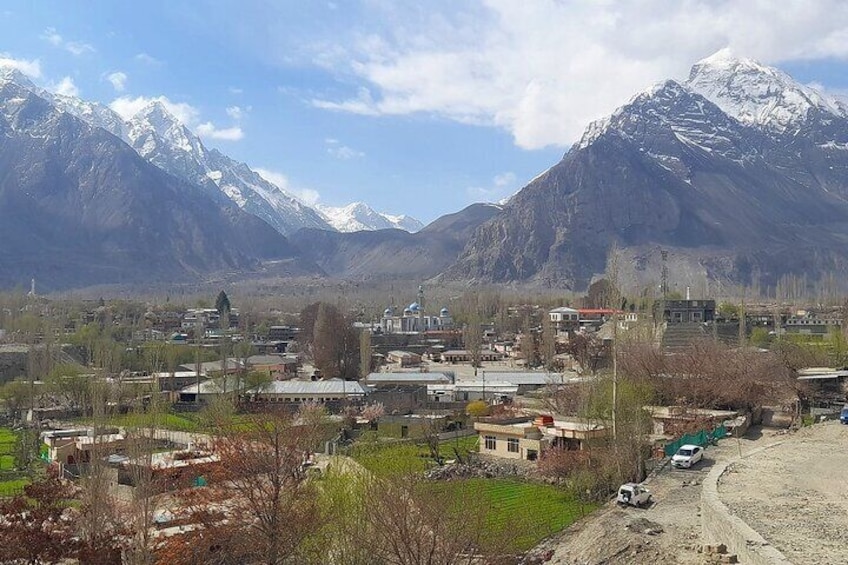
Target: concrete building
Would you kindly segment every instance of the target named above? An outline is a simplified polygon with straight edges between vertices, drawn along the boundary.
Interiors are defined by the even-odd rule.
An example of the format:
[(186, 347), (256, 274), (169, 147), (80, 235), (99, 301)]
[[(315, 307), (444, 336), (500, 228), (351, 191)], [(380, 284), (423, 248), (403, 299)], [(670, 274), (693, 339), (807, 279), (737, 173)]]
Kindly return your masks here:
[(550, 416), (540, 416), (533, 420), (524, 418), (475, 422), (474, 427), (479, 436), (479, 450), (481, 454), (511, 459), (535, 461), (545, 449), (558, 448), (573, 450), (584, 449), (586, 442), (605, 437), (607, 430), (603, 425), (574, 420), (556, 420)]
[(338, 379), (330, 379), (321, 381), (303, 381), (299, 380), (273, 381), (255, 389), (248, 390), (247, 393), (252, 400), (256, 401), (276, 403), (292, 403), (315, 402), (322, 403), (363, 399), (370, 392), (358, 382)]
[(435, 384), (448, 384), (453, 383), (453, 378), (444, 373), (438, 372), (396, 372), (376, 373), (371, 373), (362, 380), (363, 384), (373, 387), (382, 388), (405, 387), (413, 386), (418, 387)]
[(578, 310), (567, 307), (560, 307), (549, 311), (548, 316), (557, 334), (565, 333), (579, 329), (580, 315)]
[(41, 436), (48, 449), (48, 460), (57, 462), (64, 466), (72, 466), (90, 463), (92, 457), (103, 456), (124, 449), (126, 442), (125, 435), (117, 433), (117, 429), (112, 433), (105, 433), (96, 435), (89, 429), (72, 429), (70, 430), (58, 430), (43, 432)]
[(663, 318), (668, 324), (688, 323), (692, 322), (699, 323), (714, 321), (716, 308), (715, 300), (707, 299), (694, 300), (687, 299), (683, 300), (666, 300), (661, 302), (663, 309)]

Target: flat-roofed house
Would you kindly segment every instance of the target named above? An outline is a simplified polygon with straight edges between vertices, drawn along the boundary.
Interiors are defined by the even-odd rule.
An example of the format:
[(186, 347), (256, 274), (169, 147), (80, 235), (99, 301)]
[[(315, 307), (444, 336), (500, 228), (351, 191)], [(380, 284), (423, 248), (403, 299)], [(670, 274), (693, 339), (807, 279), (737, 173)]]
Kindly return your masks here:
[(420, 365), (422, 360), (421, 355), (409, 351), (393, 350), (394, 351), (389, 351), (386, 357), (388, 362), (397, 364), (401, 367), (407, 367)]
[(603, 425), (579, 420), (559, 420), (549, 416), (540, 416), (533, 420), (525, 418), (476, 421), (474, 427), (479, 436), (479, 450), (481, 454), (511, 459), (535, 461), (545, 449), (557, 448), (573, 450), (580, 450), (586, 448), (586, 442), (605, 437), (608, 431)]

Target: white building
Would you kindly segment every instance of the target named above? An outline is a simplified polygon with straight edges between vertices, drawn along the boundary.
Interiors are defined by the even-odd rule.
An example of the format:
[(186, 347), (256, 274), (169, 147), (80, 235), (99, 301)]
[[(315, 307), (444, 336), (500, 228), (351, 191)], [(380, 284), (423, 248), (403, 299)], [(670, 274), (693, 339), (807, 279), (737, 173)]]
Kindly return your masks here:
[(558, 307), (548, 312), (549, 318), (553, 326), (557, 333), (562, 333), (571, 330), (575, 330), (579, 327), (580, 315), (578, 310), (567, 307)]
[(419, 286), (418, 295), (418, 300), (405, 307), (399, 314), (394, 306), (388, 308), (384, 311), (380, 326), (384, 333), (414, 333), (432, 330), (452, 329), (454, 323), (447, 308), (442, 308), (437, 315), (428, 314), (425, 308), (425, 300), (423, 286)]

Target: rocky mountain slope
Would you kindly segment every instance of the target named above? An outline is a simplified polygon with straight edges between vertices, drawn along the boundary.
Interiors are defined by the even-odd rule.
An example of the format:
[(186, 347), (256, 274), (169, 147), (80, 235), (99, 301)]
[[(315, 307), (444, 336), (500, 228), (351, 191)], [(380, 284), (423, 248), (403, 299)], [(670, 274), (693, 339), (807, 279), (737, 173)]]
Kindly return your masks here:
[(459, 258), (443, 275), (447, 278), (496, 282), (527, 281), (545, 285), (583, 288), (606, 267), (608, 249), (614, 243), (623, 250), (624, 265), (642, 283), (658, 281), (660, 248), (670, 251), (681, 271), (700, 279), (707, 277), (772, 284), (785, 273), (806, 274), (811, 280), (828, 273), (848, 273), (848, 123), (844, 105), (795, 82), (784, 73), (723, 52), (695, 64), (686, 83), (669, 80), (639, 94), (607, 118), (594, 122), (560, 162), (538, 177), (506, 203), (503, 212), (477, 229)]
[(370, 279), (376, 277), (410, 278), (425, 279), (436, 275), (456, 260), (474, 229), (500, 212), (500, 207), (488, 204), (474, 204), (459, 212), (441, 217), (415, 234), (396, 229), (342, 233), (311, 229), (300, 230), (291, 236), (292, 243), (299, 247), (304, 257), (314, 262), (326, 272), (341, 277), (359, 279)]
[(27, 88), (8, 80), (0, 82), (0, 286), (24, 285), (34, 276), (41, 287), (48, 290), (104, 283), (179, 281), (204, 275), (256, 269), (262, 259), (292, 260), (296, 252), (284, 237), (263, 222), (228, 202), (214, 202), (198, 187), (173, 176), (143, 160), (132, 148), (104, 129), (89, 125)]

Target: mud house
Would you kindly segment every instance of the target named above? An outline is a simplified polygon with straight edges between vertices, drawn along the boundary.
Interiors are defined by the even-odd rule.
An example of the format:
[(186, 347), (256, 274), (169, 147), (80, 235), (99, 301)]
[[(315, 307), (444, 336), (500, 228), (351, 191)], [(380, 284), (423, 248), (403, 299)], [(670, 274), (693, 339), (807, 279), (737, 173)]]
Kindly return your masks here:
[(388, 351), (386, 356), (387, 362), (392, 364), (396, 364), (402, 367), (411, 367), (420, 365), (422, 360), (421, 355), (407, 351), (398, 350)]

